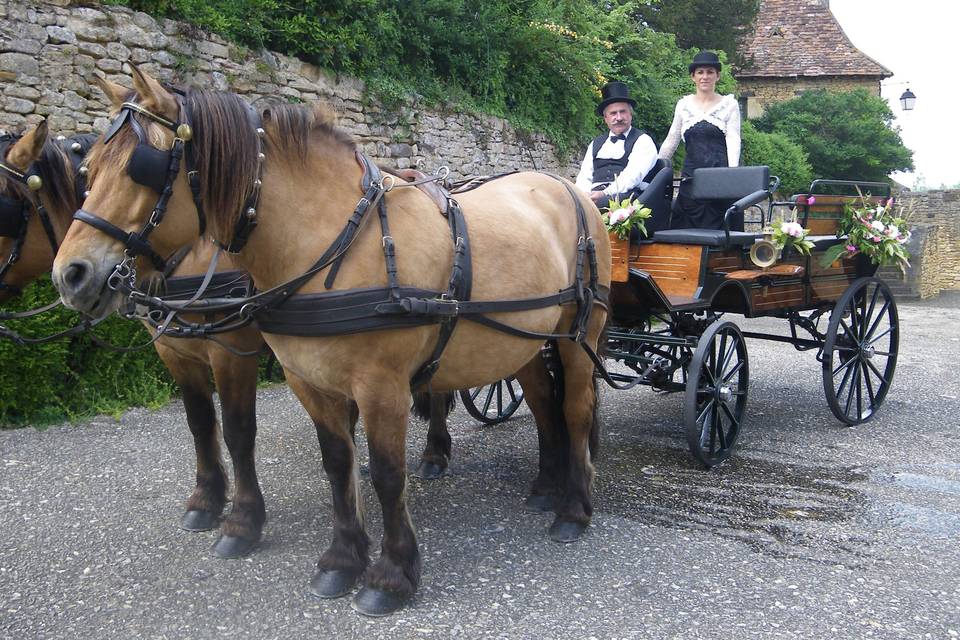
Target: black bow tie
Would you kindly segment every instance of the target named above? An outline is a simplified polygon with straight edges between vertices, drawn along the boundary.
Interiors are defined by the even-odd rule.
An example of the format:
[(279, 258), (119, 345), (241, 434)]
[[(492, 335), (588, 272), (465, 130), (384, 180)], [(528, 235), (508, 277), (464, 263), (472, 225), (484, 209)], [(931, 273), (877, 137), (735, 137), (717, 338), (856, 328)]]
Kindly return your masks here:
[(626, 135), (624, 134), (620, 134), (618, 135), (611, 135), (609, 139), (611, 143), (615, 143), (619, 140), (626, 140)]

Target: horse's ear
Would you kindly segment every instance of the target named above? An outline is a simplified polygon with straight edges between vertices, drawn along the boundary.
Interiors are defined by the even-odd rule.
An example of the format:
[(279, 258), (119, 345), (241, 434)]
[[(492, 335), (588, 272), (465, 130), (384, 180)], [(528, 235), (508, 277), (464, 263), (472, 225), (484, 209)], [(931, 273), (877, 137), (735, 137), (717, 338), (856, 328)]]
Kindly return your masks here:
[(177, 120), (179, 108), (177, 101), (159, 82), (140, 70), (136, 65), (128, 62), (132, 70), (132, 75), (135, 89), (140, 97), (140, 104), (145, 108), (155, 113), (166, 116), (172, 120)]
[(27, 170), (31, 164), (39, 158), (47, 138), (48, 132), (47, 122), (45, 118), (34, 128), (26, 133), (14, 144), (10, 148), (7, 155), (7, 161), (19, 169), (23, 171)]
[(125, 97), (130, 93), (130, 89), (124, 87), (105, 78), (95, 75), (93, 78), (94, 83), (102, 90), (110, 102), (114, 109), (119, 108), (124, 101)]

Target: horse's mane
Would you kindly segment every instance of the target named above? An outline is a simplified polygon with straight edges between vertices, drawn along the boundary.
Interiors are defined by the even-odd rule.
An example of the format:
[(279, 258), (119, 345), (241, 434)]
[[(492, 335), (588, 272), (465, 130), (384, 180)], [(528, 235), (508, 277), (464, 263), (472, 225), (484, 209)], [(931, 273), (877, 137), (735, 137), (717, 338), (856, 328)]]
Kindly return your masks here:
[[(250, 118), (250, 112), (242, 98), (232, 93), (190, 89), (183, 96), (183, 101), (192, 118), (193, 134), (191, 145), (193, 156), (193, 168), (199, 172), (203, 205), (213, 233), (223, 239), (232, 237), (235, 225), (254, 188), (259, 168), (257, 134)], [(283, 163), (292, 169), (303, 170), (312, 134), (320, 134), (330, 142), (352, 150), (356, 147), (349, 135), (335, 128), (333, 111), (322, 102), (312, 106), (289, 104), (276, 105), (265, 109), (261, 115), (266, 133), (264, 151), (268, 164)], [(104, 164), (111, 167), (111, 171), (126, 171), (124, 163), (138, 141), (130, 130), (125, 126), (108, 145), (98, 144), (91, 155), (91, 182)], [(147, 121), (136, 115), (145, 126)]]
[[(56, 213), (62, 213), (66, 211), (72, 213), (79, 205), (74, 185), (74, 174), (73, 167), (63, 149), (58, 142), (48, 138), (43, 145), (40, 156), (35, 163), (36, 169), (43, 182), (43, 193), (48, 197), (47, 201), (51, 208), (56, 208)], [(0, 181), (0, 189), (21, 200), (27, 199), (29, 195), (28, 187), (18, 181), (6, 178)]]

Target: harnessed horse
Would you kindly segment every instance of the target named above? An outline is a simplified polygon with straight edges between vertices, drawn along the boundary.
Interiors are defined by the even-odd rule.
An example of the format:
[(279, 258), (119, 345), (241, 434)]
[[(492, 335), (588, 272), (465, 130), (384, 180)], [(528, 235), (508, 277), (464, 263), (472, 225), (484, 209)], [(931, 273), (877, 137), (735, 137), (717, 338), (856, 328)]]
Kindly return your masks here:
[[(254, 325), (216, 336), (220, 349), (200, 338), (162, 336), (152, 343), (180, 389), (197, 456), (196, 484), (180, 522), (187, 531), (206, 531), (217, 527), (226, 501), (227, 478), (221, 463), (217, 422), (209, 380), (211, 371), (219, 395), (227, 443), (233, 442), (236, 453), (234, 473), (238, 483), (233, 512), (223, 523), (222, 537), (214, 544), (214, 552), (221, 557), (237, 557), (251, 552), (261, 537), (265, 514), (255, 470), (252, 439), (255, 434), (255, 388), (257, 373), (250, 355), (260, 352), (265, 343)], [(9, 299), (49, 270), (75, 211), (84, 199), (86, 169), (81, 164), (97, 136), (92, 134), (48, 140), (46, 120), (24, 135), (0, 138), (0, 258), (0, 303)], [(444, 474), (450, 455), (450, 440), (445, 421), (452, 404), (452, 394), (424, 395), (417, 404), (417, 413), (431, 424), (417, 475), (432, 480)], [(198, 241), (166, 260), (163, 280), (151, 283), (167, 297), (188, 298), (201, 285), (215, 248), (208, 242)], [(236, 295), (231, 290), (246, 290), (249, 279), (226, 258), (207, 286), (209, 295)], [(44, 342), (87, 330), (89, 323), (45, 338), (29, 340), (15, 335), (8, 336), (22, 342)], [(144, 321), (149, 331), (157, 324)]]
[[(559, 493), (550, 537), (563, 542), (579, 539), (590, 520), (593, 470), (590, 445), (597, 429), (597, 397), (592, 357), (606, 318), (605, 295), (609, 285), (610, 253), (608, 237), (595, 207), (566, 181), (542, 174), (518, 172), (461, 195), (446, 219), (420, 191), (392, 186), (318, 107), (280, 106), (258, 115), (235, 95), (197, 91), (180, 97), (134, 68), (135, 102), (113, 92), (113, 104), (121, 113), (90, 157), (91, 190), (60, 248), (52, 277), (66, 305), (96, 318), (117, 308), (134, 269), (151, 268), (140, 256), (162, 255), (208, 231), (251, 275), (260, 293), (245, 304), (286, 372), (288, 382), (315, 423), (333, 496), (334, 540), (321, 557), (310, 587), (319, 597), (345, 596), (363, 576), (364, 585), (353, 601), (360, 613), (380, 616), (400, 608), (413, 595), (420, 578), (421, 558), (406, 502), (405, 440), (412, 379), (441, 392), (485, 384), (516, 372), (541, 433), (541, 466), (532, 493)], [(354, 440), (357, 408), (364, 421), (370, 455), (370, 475), (384, 514), (380, 559), (368, 568), (369, 541), (363, 523)], [(538, 350), (546, 338), (556, 338), (564, 387), (560, 402)], [(148, 183), (159, 170), (164, 182), (159, 196)], [(163, 154), (147, 175), (146, 155)], [(375, 210), (381, 233), (369, 223)]]

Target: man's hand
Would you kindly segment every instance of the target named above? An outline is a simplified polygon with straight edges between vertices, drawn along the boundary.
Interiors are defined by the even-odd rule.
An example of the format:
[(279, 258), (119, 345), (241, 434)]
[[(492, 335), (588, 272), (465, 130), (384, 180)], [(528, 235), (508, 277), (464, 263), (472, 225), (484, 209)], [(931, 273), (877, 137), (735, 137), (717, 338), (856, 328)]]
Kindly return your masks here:
[(592, 201), (596, 203), (607, 195), (602, 191), (591, 191), (589, 195)]

